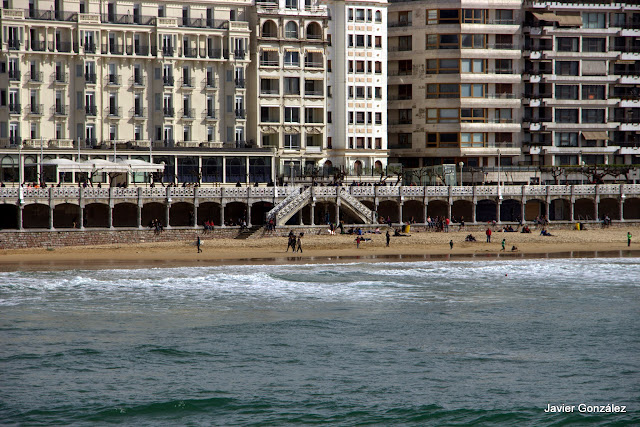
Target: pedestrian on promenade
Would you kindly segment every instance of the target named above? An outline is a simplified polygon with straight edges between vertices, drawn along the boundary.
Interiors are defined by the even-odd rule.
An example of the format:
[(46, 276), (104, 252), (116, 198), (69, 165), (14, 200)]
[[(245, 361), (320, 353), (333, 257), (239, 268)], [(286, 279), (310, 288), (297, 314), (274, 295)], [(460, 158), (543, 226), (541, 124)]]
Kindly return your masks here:
[(297, 247), (296, 252), (303, 252), (302, 249), (301, 241), (302, 233), (298, 236), (297, 241)]
[(501, 251), (505, 251), (505, 247), (506, 239), (503, 239), (502, 242), (502, 246)]
[(197, 236), (197, 243), (196, 241), (197, 247), (197, 253), (201, 253), (202, 252), (201, 245), (201, 241), (200, 236)]
[(451, 251), (453, 249), (453, 245), (454, 245), (452, 240), (450, 240), (449, 244), (450, 246)]
[(491, 243), (491, 235), (492, 233), (490, 228), (487, 228), (486, 233), (486, 241), (487, 243)]
[(386, 235), (386, 247), (389, 247), (390, 243), (390, 235), (389, 230), (387, 230)]
[(632, 235), (631, 232), (629, 232), (627, 233), (628, 247), (630, 247)]

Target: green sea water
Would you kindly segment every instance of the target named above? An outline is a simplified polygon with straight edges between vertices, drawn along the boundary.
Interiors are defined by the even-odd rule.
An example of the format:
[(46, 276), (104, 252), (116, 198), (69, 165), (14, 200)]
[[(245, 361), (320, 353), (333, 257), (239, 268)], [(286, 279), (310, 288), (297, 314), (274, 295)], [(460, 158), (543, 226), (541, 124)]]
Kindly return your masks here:
[[(190, 268), (0, 273), (0, 425), (295, 425), (306, 424), (333, 425), (640, 425), (640, 258), (329, 264), (282, 266), (241, 266)], [(579, 412), (580, 406), (624, 405), (626, 413)], [(574, 413), (548, 413), (548, 405), (575, 405)]]

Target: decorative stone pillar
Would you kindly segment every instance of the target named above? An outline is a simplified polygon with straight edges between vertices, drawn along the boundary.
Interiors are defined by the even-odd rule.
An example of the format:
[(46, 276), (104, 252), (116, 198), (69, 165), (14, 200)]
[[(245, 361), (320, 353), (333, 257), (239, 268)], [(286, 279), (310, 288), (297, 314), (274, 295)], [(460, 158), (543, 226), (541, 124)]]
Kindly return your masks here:
[(472, 222), (475, 224), (477, 222), (476, 219), (477, 201), (478, 200), (473, 200), (472, 215)]
[(52, 230), (54, 229), (54, 206), (50, 204), (49, 207), (49, 229)]
[(550, 206), (551, 204), (549, 200), (548, 199), (545, 203), (545, 216), (547, 221), (550, 221)]
[(137, 205), (137, 210), (136, 214), (137, 218), (137, 226), (140, 230), (142, 227), (142, 206), (139, 201)]
[(17, 226), (18, 230), (23, 230), (23, 213), (24, 205), (22, 204), (18, 204), (17, 217)]
[(310, 206), (310, 225), (313, 226), (315, 225), (315, 208), (316, 204), (314, 203), (313, 202)]
[(339, 199), (336, 203), (335, 212), (336, 224), (340, 224), (340, 204)]
[(398, 210), (399, 218), (398, 223), (401, 225), (403, 225), (403, 202), (400, 202), (398, 205)]
[(594, 200), (594, 216), (595, 214), (594, 220), (597, 221), (599, 217), (599, 196), (596, 195), (595, 199)]
[(193, 223), (193, 227), (196, 228), (197, 228), (198, 220), (198, 211), (199, 203), (195, 202), (197, 203), (194, 203), (194, 208)]
[(450, 221), (452, 220), (452, 201), (453, 200), (449, 199), (447, 205), (447, 214)]
[(623, 196), (619, 201), (619, 221), (624, 222), (624, 204), (625, 200)]
[(171, 203), (169, 202), (168, 201), (165, 205), (165, 228), (168, 229), (170, 228), (170, 211)]
[(108, 207), (108, 227), (109, 229), (113, 229), (113, 208), (110, 204)]
[(498, 199), (496, 205), (496, 221), (497, 223), (501, 223), (501, 219), (500, 217), (502, 200)]
[(84, 206), (82, 202), (79, 205), (79, 228), (80, 230), (84, 230)]
[(428, 213), (428, 202), (426, 199), (423, 203), (423, 223), (425, 224), (427, 223)]
[(570, 221), (574, 221), (575, 205), (575, 200), (572, 198), (570, 201)]
[(521, 217), (520, 215), (521, 223), (524, 224), (525, 222), (525, 214), (526, 200), (524, 197), (521, 202)]
[(220, 208), (220, 226), (223, 227), (224, 227), (225, 222), (224, 218), (225, 212), (225, 204), (223, 203), (221, 203)]

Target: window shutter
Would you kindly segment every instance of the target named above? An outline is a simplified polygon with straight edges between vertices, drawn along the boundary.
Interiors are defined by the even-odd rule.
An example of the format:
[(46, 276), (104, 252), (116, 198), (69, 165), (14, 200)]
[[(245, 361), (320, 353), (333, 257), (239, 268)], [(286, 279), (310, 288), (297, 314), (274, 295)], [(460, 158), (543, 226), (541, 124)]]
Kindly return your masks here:
[(162, 99), (161, 94), (155, 94), (155, 110), (157, 111), (161, 110), (162, 106)]
[(8, 123), (6, 122), (0, 122), (0, 138), (6, 138), (7, 136), (8, 127)]
[(82, 109), (83, 107), (83, 92), (81, 91), (77, 91), (76, 108), (78, 109)]
[(154, 70), (154, 77), (156, 80), (161, 79), (162, 75), (162, 72), (161, 68), (157, 67)]

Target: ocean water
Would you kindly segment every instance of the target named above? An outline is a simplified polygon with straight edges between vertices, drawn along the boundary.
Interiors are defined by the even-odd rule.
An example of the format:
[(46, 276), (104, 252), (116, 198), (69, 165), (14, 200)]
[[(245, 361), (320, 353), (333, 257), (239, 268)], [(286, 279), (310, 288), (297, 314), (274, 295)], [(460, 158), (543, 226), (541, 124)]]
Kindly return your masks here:
[[(607, 259), (582, 259), (338, 264), (334, 265), (248, 266), (188, 268), (0, 273), (0, 425), (279, 425), (306, 424), (357, 425), (640, 425), (640, 258)], [(580, 405), (626, 405), (626, 413), (580, 412)], [(547, 405), (575, 405), (573, 413), (546, 413)]]

